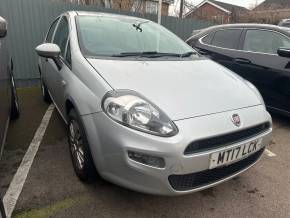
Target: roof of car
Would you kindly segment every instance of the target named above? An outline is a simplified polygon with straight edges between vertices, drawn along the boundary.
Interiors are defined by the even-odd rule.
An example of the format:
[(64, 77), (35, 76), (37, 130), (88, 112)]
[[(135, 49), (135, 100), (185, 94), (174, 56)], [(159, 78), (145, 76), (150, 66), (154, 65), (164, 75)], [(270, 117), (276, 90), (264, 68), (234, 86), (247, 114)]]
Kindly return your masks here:
[(255, 28), (264, 29), (273, 30), (281, 32), (281, 31), (284, 32), (290, 33), (289, 30), (289, 28), (275, 25), (265, 24), (257, 24), (242, 23), (238, 24), (231, 24), (217, 25), (206, 28), (200, 31), (203, 32), (209, 32), (213, 30), (216, 30), (226, 28)]
[[(264, 29), (273, 30), (277, 31), (282, 32), (290, 37), (290, 28), (273, 25), (267, 24), (260, 24), (244, 23), (241, 23), (237, 24), (228, 24), (211, 26), (207, 28), (199, 30), (199, 31), (193, 31), (193, 34), (189, 37), (186, 41), (193, 39), (197, 37), (197, 38), (204, 35), (209, 33), (220, 29), (235, 28), (253, 28)], [(194, 32), (195, 32), (197, 33), (195, 35)]]
[(212, 29), (229, 28), (255, 28), (272, 29), (284, 29), (280, 27), (275, 25), (266, 24), (262, 24), (246, 23), (239, 23), (237, 24), (230, 24), (218, 25), (210, 27), (210, 30), (212, 27)]

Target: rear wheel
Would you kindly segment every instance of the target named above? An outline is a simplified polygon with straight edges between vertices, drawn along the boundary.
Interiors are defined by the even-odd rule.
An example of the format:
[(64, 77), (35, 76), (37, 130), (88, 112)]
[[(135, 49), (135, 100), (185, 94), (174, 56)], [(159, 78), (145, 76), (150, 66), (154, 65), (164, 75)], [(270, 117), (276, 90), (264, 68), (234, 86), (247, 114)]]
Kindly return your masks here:
[(82, 181), (87, 182), (93, 182), (96, 180), (97, 174), (92, 158), (87, 139), (86, 135), (79, 116), (77, 114), (74, 109), (71, 109), (69, 115), (68, 128), (67, 126), (68, 132), (68, 139), (71, 156), (74, 169), (77, 175)]
[(20, 113), (18, 101), (18, 97), (14, 78), (12, 73), (11, 75), (11, 97), (12, 95), (11, 102), (11, 108), (10, 115), (11, 119), (16, 119), (18, 118)]

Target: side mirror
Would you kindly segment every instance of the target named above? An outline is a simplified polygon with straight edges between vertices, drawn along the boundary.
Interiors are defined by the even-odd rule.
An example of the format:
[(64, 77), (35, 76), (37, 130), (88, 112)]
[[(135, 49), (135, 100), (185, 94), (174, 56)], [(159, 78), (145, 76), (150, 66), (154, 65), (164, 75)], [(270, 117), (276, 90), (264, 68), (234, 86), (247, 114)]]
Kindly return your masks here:
[(37, 53), (40, 57), (49, 58), (53, 59), (59, 71), (62, 67), (62, 63), (59, 58), (61, 51), (58, 45), (51, 43), (45, 43), (36, 47), (35, 49)]
[(35, 49), (37, 53), (40, 57), (49, 58), (58, 58), (61, 52), (61, 51), (58, 45), (50, 43), (45, 43), (43, 44), (42, 44), (36, 47), (36, 49)]
[(0, 17), (0, 38), (2, 38), (6, 36), (7, 34), (7, 25), (8, 27), (7, 22), (4, 18)]
[(279, 56), (283, 57), (290, 58), (290, 48), (279, 48), (277, 52)]

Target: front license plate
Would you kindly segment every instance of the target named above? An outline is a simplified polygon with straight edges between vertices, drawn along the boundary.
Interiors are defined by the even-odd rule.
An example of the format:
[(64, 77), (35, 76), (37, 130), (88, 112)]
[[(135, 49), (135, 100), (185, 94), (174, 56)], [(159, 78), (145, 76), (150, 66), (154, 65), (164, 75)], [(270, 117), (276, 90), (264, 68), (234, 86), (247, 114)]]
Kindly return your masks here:
[(259, 150), (260, 150), (261, 146), (262, 139), (258, 139), (248, 143), (218, 152), (212, 154), (210, 160), (210, 167), (208, 168), (212, 169), (220, 166), (227, 165), (233, 162), (235, 162), (246, 157), (253, 153), (254, 153)]

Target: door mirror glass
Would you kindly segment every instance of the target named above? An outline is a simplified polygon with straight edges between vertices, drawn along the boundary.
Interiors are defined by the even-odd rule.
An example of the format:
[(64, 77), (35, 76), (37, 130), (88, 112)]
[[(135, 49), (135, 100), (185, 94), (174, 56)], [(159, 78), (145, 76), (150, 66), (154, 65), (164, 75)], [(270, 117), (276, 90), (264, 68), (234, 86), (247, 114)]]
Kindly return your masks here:
[(2, 38), (6, 36), (7, 32), (7, 24), (6, 20), (1, 17), (0, 18), (0, 38)]
[(279, 48), (277, 52), (279, 56), (283, 57), (290, 58), (290, 48)]
[(59, 57), (59, 56), (61, 52), (61, 51), (58, 45), (51, 43), (45, 43), (40, 45), (35, 49), (38, 55), (42, 57), (49, 58), (54, 58), (52, 59)]

